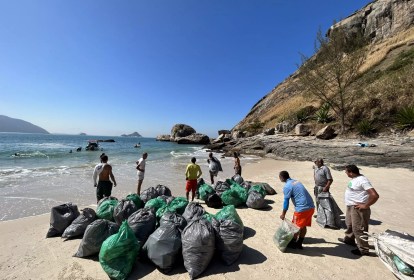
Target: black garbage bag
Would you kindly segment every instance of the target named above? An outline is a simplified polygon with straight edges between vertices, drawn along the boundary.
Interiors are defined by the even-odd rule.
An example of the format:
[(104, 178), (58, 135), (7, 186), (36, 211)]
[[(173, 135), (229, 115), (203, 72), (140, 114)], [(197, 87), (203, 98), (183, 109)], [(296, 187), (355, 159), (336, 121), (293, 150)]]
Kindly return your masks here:
[(151, 187), (141, 192), (140, 197), (144, 204), (148, 201), (154, 198), (158, 197), (158, 192), (155, 187)]
[(223, 206), (222, 200), (221, 200), (220, 196), (215, 193), (208, 195), (206, 200), (205, 201), (207, 206), (213, 208), (222, 208)]
[(92, 222), (96, 220), (96, 214), (94, 210), (90, 208), (85, 208), (81, 210), (81, 214), (67, 227), (62, 235), (63, 238), (71, 238), (83, 235), (88, 225), (92, 223)]
[(83, 238), (77, 251), (74, 256), (82, 258), (97, 254), (98, 254), (104, 241), (110, 236), (117, 233), (119, 229), (119, 227), (116, 223), (109, 221), (105, 219), (98, 219), (93, 222), (89, 225), (87, 227), (84, 234)]
[(230, 184), (226, 182), (218, 181), (217, 181), (214, 188), (217, 194), (221, 197), (222, 193), (225, 192), (225, 191), (230, 189)]
[(253, 186), (251, 181), (244, 181), (239, 185), (241, 186), (247, 190), (248, 192), (252, 186)]
[(194, 219), (196, 219), (202, 216), (205, 212), (204, 208), (197, 202), (190, 202), (185, 209), (183, 216), (186, 220), (188, 223)]
[(122, 280), (127, 279), (132, 269), (137, 257), (141, 245), (128, 225), (127, 221), (123, 221), (118, 233), (115, 234), (109, 237), (103, 242), (99, 255), (99, 261), (102, 267), (111, 279)]
[(266, 200), (265, 200), (263, 195), (261, 193), (254, 191), (249, 191), (248, 196), (246, 203), (247, 207), (255, 209), (262, 209), (268, 207)]
[(266, 192), (267, 195), (272, 195), (276, 194), (276, 192), (268, 183), (254, 182), (256, 183), (251, 183), (252, 186), (254, 186), (258, 185), (262, 187)]
[(235, 174), (231, 179), (240, 185), (241, 184), (245, 181), (244, 180), (239, 174)]
[(226, 265), (230, 265), (236, 261), (239, 257), (242, 251), (243, 247), (243, 235), (244, 227), (231, 220), (222, 220), (220, 221), (214, 218), (212, 220), (212, 224), (216, 234), (216, 248), (220, 256)]
[(168, 197), (172, 196), (171, 190), (166, 186), (160, 184), (155, 187), (155, 188), (158, 194), (158, 196), (164, 195), (166, 196), (170, 196)]
[(138, 210), (135, 203), (131, 200), (126, 199), (122, 199), (117, 205), (114, 209), (113, 216), (114, 221), (119, 225), (121, 225), (124, 220), (128, 219), (129, 216), (133, 213)]
[(160, 227), (151, 234), (144, 245), (143, 250), (146, 251), (148, 258), (159, 268), (165, 273), (171, 271), (177, 259), (180, 259), (182, 248), (181, 233), (187, 223), (185, 219), (180, 215), (176, 213), (170, 213), (168, 212), (163, 215), (160, 222)]
[(154, 211), (148, 208), (142, 208), (132, 214), (128, 219), (128, 224), (134, 233), (136, 237), (140, 244), (144, 244), (150, 235), (155, 231), (156, 223), (156, 217)]
[(189, 223), (182, 233), (182, 252), (184, 261), (184, 265), (189, 274), (191, 279), (193, 279), (200, 275), (208, 266), (214, 254), (215, 246), (215, 233), (213, 227), (210, 222), (205, 219), (201, 218)]
[(319, 203), (317, 211), (317, 217), (316, 222), (322, 227), (341, 228), (341, 217), (340, 217), (343, 213), (332, 196), (329, 192), (320, 192), (318, 196)]
[(68, 203), (53, 207), (51, 210), (50, 223), (50, 227), (47, 233), (46, 238), (54, 237), (57, 236), (61, 236), (65, 230), (80, 214), (77, 206), (71, 203)]

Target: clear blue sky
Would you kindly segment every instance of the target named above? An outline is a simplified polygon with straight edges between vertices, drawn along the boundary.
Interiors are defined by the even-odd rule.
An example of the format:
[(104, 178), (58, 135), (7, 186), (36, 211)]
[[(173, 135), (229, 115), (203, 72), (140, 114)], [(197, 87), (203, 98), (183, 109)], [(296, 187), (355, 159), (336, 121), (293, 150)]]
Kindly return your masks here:
[(36, 1), (0, 0), (0, 114), (28, 121), (54, 133), (101, 135), (115, 136), (136, 131), (148, 137), (169, 133), (175, 123), (186, 123), (199, 132), (216, 138), (219, 129), (230, 129), (245, 117), (255, 103), (296, 70), (300, 59), (299, 53), (313, 54), (316, 34), (319, 28), (324, 32), (332, 25), (333, 21), (342, 19), (372, 1), (326, 0), (305, 1), (267, 0), (170, 0), (127, 1), (86, 0), (42, 0)]

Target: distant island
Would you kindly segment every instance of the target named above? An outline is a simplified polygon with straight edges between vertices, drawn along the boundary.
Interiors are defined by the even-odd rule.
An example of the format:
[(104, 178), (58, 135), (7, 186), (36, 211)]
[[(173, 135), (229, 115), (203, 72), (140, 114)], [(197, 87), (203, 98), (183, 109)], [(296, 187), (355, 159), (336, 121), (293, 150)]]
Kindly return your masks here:
[(19, 119), (11, 118), (7, 116), (1, 115), (0, 116), (0, 132), (7, 132), (28, 133), (33, 133), (50, 134), (49, 132), (44, 129), (29, 122)]
[(84, 136), (88, 134), (81, 132), (83, 133), (79, 133), (79, 135)]
[(130, 134), (123, 134), (120, 136), (125, 137), (142, 137), (138, 132), (134, 132)]

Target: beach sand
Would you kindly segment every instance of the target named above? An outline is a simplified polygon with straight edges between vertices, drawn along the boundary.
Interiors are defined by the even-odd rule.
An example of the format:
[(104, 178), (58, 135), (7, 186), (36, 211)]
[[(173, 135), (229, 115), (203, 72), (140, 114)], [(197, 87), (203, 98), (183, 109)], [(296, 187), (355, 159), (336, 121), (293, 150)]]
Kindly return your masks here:
[[(279, 171), (286, 170), (290, 173), (291, 177), (304, 183), (311, 194), (313, 193), (313, 171), (311, 162), (296, 162), (267, 159), (262, 159), (260, 162), (244, 166), (243, 177), (247, 180), (269, 183), (279, 194), (267, 197), (271, 207), (263, 211), (246, 208), (237, 210), (245, 226), (244, 249), (239, 259), (232, 266), (226, 266), (215, 258), (200, 278), (207, 279), (388, 279), (396, 279), (375, 254), (375, 250), (371, 250), (371, 256), (356, 257), (350, 253), (351, 247), (337, 241), (337, 237), (343, 237), (343, 230), (322, 229), (314, 220), (312, 227), (308, 228), (308, 233), (304, 243), (305, 250), (289, 250), (285, 253), (280, 252), (272, 240), (274, 234), (281, 221), (279, 217), (283, 198), (281, 194), (282, 185), (277, 178)], [(59, 237), (46, 239), (45, 237), (49, 227), (49, 214), (15, 220), (0, 222), (0, 274), (2, 279), (109, 279), (96, 258), (84, 259), (71, 257), (77, 250), (81, 239), (65, 241)], [(361, 173), (368, 177), (381, 197), (372, 209), (370, 232), (380, 232), (390, 229), (414, 234), (414, 225), (412, 221), (414, 194), (410, 189), (414, 173), (404, 169), (394, 169), (362, 167)], [(190, 279), (183, 265), (177, 266), (170, 275), (161, 274), (152, 264), (137, 262), (128, 279)], [(331, 191), (341, 209), (345, 210), (343, 199), (345, 188), (349, 180), (343, 171), (331, 170), (334, 180)], [(205, 206), (206, 210), (212, 214), (218, 211)], [(293, 214), (291, 205), (288, 214), (288, 218)]]

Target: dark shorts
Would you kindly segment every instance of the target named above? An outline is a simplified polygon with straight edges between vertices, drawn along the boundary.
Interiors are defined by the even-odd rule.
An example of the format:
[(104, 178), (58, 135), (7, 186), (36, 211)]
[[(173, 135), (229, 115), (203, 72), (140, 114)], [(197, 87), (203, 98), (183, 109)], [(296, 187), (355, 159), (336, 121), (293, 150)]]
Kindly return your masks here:
[(97, 187), (96, 193), (97, 201), (101, 200), (103, 197), (107, 197), (111, 196), (112, 187), (113, 185), (111, 181), (99, 181)]

